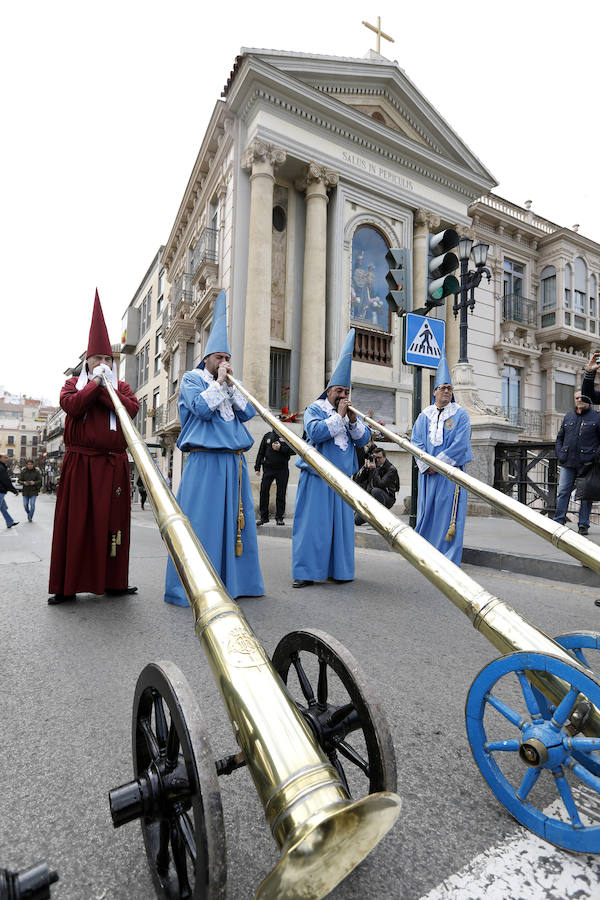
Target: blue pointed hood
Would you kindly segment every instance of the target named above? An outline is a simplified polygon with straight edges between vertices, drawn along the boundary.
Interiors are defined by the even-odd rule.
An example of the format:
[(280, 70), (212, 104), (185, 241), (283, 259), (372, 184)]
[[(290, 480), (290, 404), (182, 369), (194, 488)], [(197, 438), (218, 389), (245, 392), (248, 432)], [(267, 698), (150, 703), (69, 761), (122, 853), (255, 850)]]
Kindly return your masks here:
[[(443, 353), (440, 359), (436, 372), (436, 376), (434, 386), (434, 390), (442, 384), (448, 384), (452, 385), (452, 380), (449, 368), (446, 360), (445, 353)], [(452, 401), (454, 401), (454, 394), (452, 394)], [(434, 398), (431, 402), (435, 402)]]
[(228, 338), (227, 327), (226, 304), (226, 293), (223, 289), (217, 296), (214, 307), (211, 330), (200, 367), (204, 369), (204, 359), (209, 355), (213, 353), (219, 352), (231, 354)]
[[(336, 365), (327, 385), (327, 389), (333, 386), (338, 386), (351, 387), (351, 368), (355, 338), (355, 329), (353, 328), (348, 332), (337, 361)], [(326, 395), (325, 390), (319, 399), (324, 399)]]

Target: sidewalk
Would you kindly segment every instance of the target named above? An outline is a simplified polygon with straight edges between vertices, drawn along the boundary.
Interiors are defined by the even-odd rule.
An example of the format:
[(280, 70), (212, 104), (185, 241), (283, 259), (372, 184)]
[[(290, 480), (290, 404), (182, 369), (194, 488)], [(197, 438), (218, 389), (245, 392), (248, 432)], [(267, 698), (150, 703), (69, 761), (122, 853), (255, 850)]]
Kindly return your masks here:
[[(600, 588), (600, 573), (583, 566), (575, 559), (508, 517), (484, 517), (472, 516), (467, 518), (464, 543), (463, 563), (566, 582)], [(388, 543), (368, 524), (355, 529), (355, 547), (383, 550), (390, 550)], [(286, 519), (286, 526), (278, 526), (270, 523), (257, 529), (261, 536), (291, 537), (291, 520)], [(592, 525), (587, 538), (600, 547), (600, 526)], [(408, 523), (408, 516), (399, 516), (402, 521)], [(570, 526), (576, 531), (576, 523)]]

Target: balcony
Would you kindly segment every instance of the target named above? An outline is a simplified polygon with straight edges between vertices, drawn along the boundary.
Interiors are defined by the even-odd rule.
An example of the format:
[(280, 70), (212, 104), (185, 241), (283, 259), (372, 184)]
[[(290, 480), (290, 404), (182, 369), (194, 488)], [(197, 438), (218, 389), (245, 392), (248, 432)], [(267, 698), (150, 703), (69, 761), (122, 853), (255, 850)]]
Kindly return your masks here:
[(508, 322), (526, 325), (533, 327), (537, 327), (537, 302), (517, 294), (510, 294), (503, 297), (503, 311), (502, 322)]
[(178, 411), (178, 394), (174, 394), (166, 403), (162, 404), (157, 408), (154, 423), (155, 427), (153, 433), (157, 435), (162, 434), (179, 433), (180, 429), (180, 423)]
[(535, 436), (540, 437), (543, 433), (543, 414), (535, 410), (512, 406), (498, 406), (491, 408), (495, 415), (508, 419), (512, 424), (522, 428), (524, 433), (522, 436)]
[(213, 228), (205, 228), (201, 233), (191, 253), (191, 274), (194, 281), (200, 270), (205, 264), (216, 266), (218, 261), (218, 230)]
[(364, 328), (354, 325), (356, 333), (353, 355), (353, 359), (358, 361), (365, 362), (377, 365), (388, 366), (392, 366), (392, 336), (383, 332)]

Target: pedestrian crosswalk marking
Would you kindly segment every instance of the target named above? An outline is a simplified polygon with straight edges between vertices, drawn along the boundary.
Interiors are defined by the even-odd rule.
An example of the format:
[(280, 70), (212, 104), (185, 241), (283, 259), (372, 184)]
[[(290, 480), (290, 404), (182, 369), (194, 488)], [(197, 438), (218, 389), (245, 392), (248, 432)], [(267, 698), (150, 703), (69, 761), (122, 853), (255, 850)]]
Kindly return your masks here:
[(409, 350), (412, 353), (416, 353), (438, 359), (441, 357), (441, 350), (433, 332), (428, 322), (424, 321), (410, 345)]

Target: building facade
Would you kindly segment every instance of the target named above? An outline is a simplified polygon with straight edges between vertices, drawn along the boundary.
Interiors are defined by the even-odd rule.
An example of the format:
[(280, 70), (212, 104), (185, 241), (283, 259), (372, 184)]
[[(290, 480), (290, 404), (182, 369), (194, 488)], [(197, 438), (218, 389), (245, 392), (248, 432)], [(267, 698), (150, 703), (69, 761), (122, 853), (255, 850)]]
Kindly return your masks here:
[(119, 377), (128, 383), (138, 398), (140, 407), (134, 423), (143, 438), (160, 469), (166, 475), (172, 448), (167, 451), (165, 439), (159, 440), (166, 411), (166, 384), (162, 362), (165, 302), (168, 285), (165, 279), (165, 272), (162, 260), (164, 248), (160, 246), (125, 312), (122, 322), (121, 348)]
[(9, 456), (9, 465), (17, 466), (23, 466), (28, 458), (33, 459), (37, 464), (41, 464), (45, 453), (44, 436), (44, 427), (48, 418), (54, 411), (54, 407), (48, 406), (39, 400), (25, 397), (5, 397), (0, 400), (0, 454)]
[[(425, 305), (428, 234), (448, 227), (490, 244), (488, 263), (492, 278), (476, 289), (474, 314), (469, 316), (469, 364), (459, 364), (459, 331), (451, 300), (431, 314), (446, 320), (446, 351), (459, 399), (471, 411), (475, 448), (474, 475), (493, 481), (493, 446), (499, 441), (553, 439), (599, 330), (600, 246), (534, 213), (529, 202), (522, 208), (491, 193), (496, 180), (396, 64), (371, 51), (364, 60), (243, 48), (215, 106), (168, 237), (127, 310), (122, 350), (127, 353), (125, 376), (140, 398), (139, 426), (147, 442), (160, 442), (176, 488), (182, 460), (174, 446), (179, 432), (177, 397), (183, 373), (201, 362), (208, 337), (215, 297), (222, 288), (226, 291), (233, 367), (255, 398), (277, 410), (284, 406), (299, 413), (322, 392), (349, 326), (356, 329), (352, 393), (355, 404), (404, 432), (413, 422), (413, 370), (402, 363), (402, 320), (388, 309), (385, 254), (391, 246), (409, 249), (413, 273), (408, 288), (414, 309)], [(409, 484), (409, 459), (396, 454), (403, 485)], [(256, 439), (266, 427), (256, 418), (249, 425)], [(430, 380), (424, 377), (422, 406), (430, 402)]]

